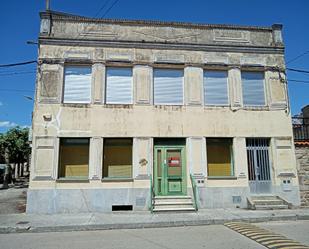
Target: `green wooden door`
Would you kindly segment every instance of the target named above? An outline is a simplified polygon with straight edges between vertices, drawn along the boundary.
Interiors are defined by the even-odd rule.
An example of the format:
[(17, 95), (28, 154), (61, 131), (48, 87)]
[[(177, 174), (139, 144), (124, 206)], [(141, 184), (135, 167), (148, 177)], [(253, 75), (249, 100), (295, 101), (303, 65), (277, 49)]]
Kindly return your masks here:
[(163, 196), (166, 195), (186, 195), (186, 175), (185, 152), (185, 146), (155, 146), (154, 157), (154, 176), (155, 190), (155, 194)]

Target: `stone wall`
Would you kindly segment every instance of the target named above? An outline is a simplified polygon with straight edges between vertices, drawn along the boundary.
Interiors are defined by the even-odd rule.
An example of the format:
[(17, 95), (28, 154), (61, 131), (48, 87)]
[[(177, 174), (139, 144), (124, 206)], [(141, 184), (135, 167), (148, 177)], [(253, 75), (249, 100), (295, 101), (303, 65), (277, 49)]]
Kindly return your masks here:
[(309, 146), (305, 147), (297, 147), (296, 145), (295, 151), (297, 160), (297, 164), (299, 181), (300, 192), (301, 202), (301, 207), (309, 207)]

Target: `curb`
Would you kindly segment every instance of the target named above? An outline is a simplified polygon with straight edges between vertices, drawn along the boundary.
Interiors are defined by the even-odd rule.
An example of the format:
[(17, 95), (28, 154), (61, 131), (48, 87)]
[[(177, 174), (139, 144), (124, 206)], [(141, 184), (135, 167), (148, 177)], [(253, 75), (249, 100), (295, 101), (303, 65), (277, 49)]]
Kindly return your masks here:
[(194, 226), (211, 225), (219, 225), (223, 224), (227, 222), (244, 222), (255, 223), (271, 221), (290, 221), (305, 220), (309, 220), (309, 215), (277, 215), (279, 216), (248, 218), (216, 219), (193, 220), (173, 221), (134, 223), (103, 224), (78, 225), (56, 226), (52, 226), (32, 227), (31, 224), (25, 226), (5, 227), (0, 227), (0, 234), (17, 233), (33, 233), (56, 232), (88, 231), (103, 230), (130, 229), (157, 228), (174, 227)]

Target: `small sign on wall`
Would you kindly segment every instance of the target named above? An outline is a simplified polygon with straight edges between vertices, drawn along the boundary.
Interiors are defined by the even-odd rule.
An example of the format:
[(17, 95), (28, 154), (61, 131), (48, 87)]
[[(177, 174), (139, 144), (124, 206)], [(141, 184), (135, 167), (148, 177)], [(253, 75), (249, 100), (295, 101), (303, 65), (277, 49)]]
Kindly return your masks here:
[(245, 173), (244, 172), (240, 172), (238, 176), (238, 178), (246, 178), (247, 177)]
[(178, 157), (170, 157), (168, 160), (168, 166), (171, 167), (179, 167), (180, 165), (180, 158)]

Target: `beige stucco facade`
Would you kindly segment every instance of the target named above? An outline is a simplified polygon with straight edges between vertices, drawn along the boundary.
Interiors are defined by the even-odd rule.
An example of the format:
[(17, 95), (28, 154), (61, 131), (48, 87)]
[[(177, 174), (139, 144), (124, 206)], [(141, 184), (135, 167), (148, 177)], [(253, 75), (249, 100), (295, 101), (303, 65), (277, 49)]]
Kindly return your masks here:
[[(49, 12), (41, 14), (41, 28), (38, 60), (39, 60), (36, 88), (36, 98), (33, 115), (33, 141), (32, 162), (27, 211), (44, 213), (67, 212), (110, 211), (114, 204), (132, 205), (134, 210), (147, 210), (149, 201), (150, 177), (153, 177), (154, 138), (184, 138), (186, 142), (186, 169), (187, 185), (190, 193), (190, 173), (198, 179), (200, 208), (222, 207), (246, 207), (246, 198), (250, 196), (246, 146), (246, 138), (270, 138), (269, 153), (273, 191), (295, 205), (299, 205), (299, 194), (292, 134), (292, 127), (284, 71), (284, 49), (281, 34), (281, 27), (275, 25), (269, 28), (185, 24), (138, 21), (98, 20)], [(89, 154), (89, 180), (85, 182), (71, 181), (58, 181), (59, 140), (64, 137), (86, 137), (90, 139)], [(132, 177), (131, 181), (107, 181), (102, 178), (103, 144), (104, 138), (133, 138)], [(184, 92), (183, 105), (171, 106), (153, 104), (153, 72), (154, 68), (178, 68), (183, 69)], [(62, 104), (65, 65), (92, 65), (91, 104)], [(210, 179), (207, 175), (207, 161), (206, 144), (207, 138), (232, 137), (233, 146), (234, 175), (229, 179)], [(108, 66), (120, 66), (132, 67), (133, 77), (133, 105), (108, 105), (105, 101), (106, 78), (105, 73)], [(203, 73), (204, 69), (219, 69), (228, 71), (228, 106), (208, 106), (204, 105), (203, 82)], [(243, 102), (241, 70), (264, 71), (265, 107), (244, 107)], [(285, 192), (282, 188), (282, 174), (291, 179), (291, 190)], [(233, 203), (232, 196), (241, 196), (241, 203)], [(146, 164), (140, 162), (146, 158)]]

